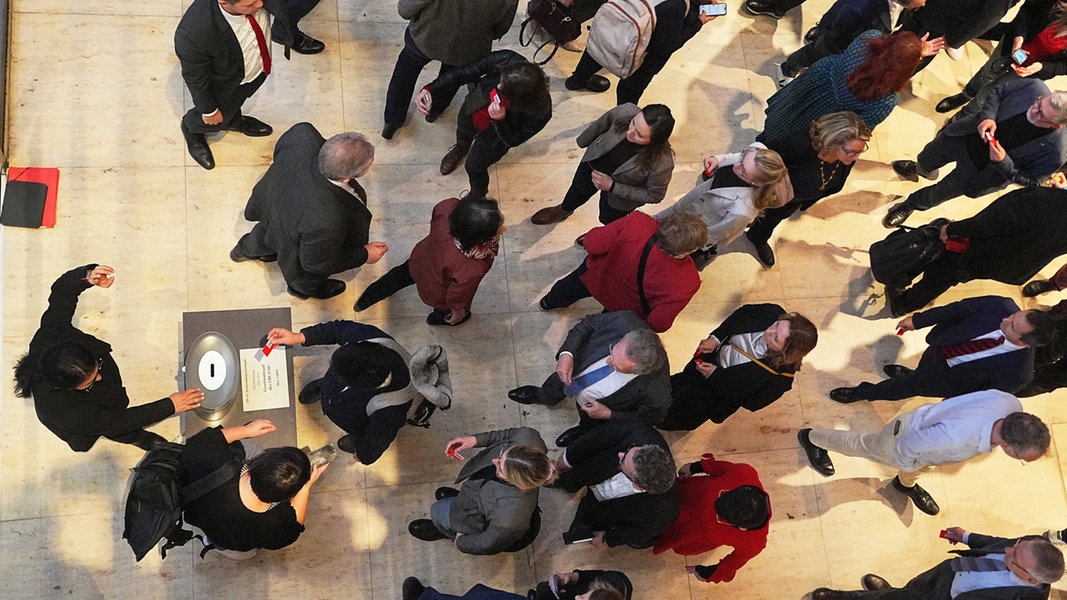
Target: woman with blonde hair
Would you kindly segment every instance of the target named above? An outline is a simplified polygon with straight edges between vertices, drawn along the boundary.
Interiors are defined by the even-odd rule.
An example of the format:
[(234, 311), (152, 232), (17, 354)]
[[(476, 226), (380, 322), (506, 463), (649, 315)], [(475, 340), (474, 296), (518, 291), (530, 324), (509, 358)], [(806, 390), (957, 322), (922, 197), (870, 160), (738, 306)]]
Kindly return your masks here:
[(452, 539), (457, 549), (467, 554), (488, 555), (521, 550), (533, 542), (540, 528), (540, 510), (538, 506), (538, 488), (555, 480), (556, 472), (553, 461), (548, 458), (546, 445), (535, 429), (522, 427), (453, 438), (446, 446), (446, 454), (457, 460), (464, 460), (461, 452), (478, 447), (485, 449), (464, 464), (455, 483), (462, 483), (460, 489), (441, 487), (434, 492), (436, 501), (430, 508), (431, 519), (416, 519), (409, 524), (409, 533), (423, 541)]
[(821, 199), (841, 191), (854, 165), (861, 154), (867, 150), (872, 132), (857, 114), (845, 111), (827, 114), (808, 125), (770, 145), (785, 161), (794, 195), (793, 200), (780, 207), (769, 209), (752, 223), (745, 236), (754, 245), (759, 261), (766, 267), (774, 266), (775, 257), (769, 241), (775, 227), (798, 211), (805, 210)]
[(704, 246), (690, 255), (700, 271), (716, 257), (718, 245), (728, 243), (739, 237), (749, 223), (767, 209), (779, 207), (792, 199), (793, 194), (786, 167), (780, 155), (757, 142), (740, 152), (717, 155), (704, 159), (705, 171), (699, 176), (697, 186), (672, 206), (656, 215), (655, 219), (663, 219), (673, 214), (686, 213), (698, 216), (708, 228), (708, 238)]

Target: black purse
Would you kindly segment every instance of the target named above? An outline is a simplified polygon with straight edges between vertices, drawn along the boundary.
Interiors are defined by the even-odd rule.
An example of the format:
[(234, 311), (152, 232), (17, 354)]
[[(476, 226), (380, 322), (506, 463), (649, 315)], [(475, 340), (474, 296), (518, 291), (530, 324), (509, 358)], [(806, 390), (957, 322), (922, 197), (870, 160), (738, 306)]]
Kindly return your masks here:
[[(527, 8), (528, 17), (521, 24), (519, 39), (520, 45), (524, 47), (529, 46), (533, 41), (535, 30), (540, 29), (553, 38), (541, 44), (534, 52), (533, 62), (542, 65), (546, 64), (554, 55), (558, 49), (559, 45), (577, 39), (581, 34), (580, 23), (574, 20), (571, 8), (563, 5), (556, 0), (531, 0)], [(554, 47), (544, 60), (537, 61), (537, 55), (550, 43)], [(530, 35), (526, 37), (527, 25), (530, 29)]]

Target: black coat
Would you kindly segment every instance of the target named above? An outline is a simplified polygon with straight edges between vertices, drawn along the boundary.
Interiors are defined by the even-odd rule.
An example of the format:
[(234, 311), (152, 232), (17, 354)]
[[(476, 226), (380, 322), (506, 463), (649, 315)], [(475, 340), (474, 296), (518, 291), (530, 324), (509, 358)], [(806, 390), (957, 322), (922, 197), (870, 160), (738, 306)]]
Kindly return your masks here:
[(91, 264), (70, 270), (58, 278), (52, 285), (47, 308), (41, 319), (41, 326), (32, 338), (26, 360), (36, 361), (47, 348), (58, 342), (75, 342), (84, 345), (102, 362), (100, 378), (89, 391), (56, 389), (44, 381), (35, 382), (31, 387), (36, 412), (41, 423), (76, 451), (84, 452), (90, 449), (99, 437), (117, 436), (134, 432), (166, 418), (174, 413), (173, 401), (165, 397), (151, 403), (131, 408), (117, 365), (111, 356), (111, 345), (77, 329), (71, 323), (80, 293), (93, 286), (84, 279), (97, 264)]
[[(673, 401), (660, 428), (665, 429), (694, 429), (706, 420), (721, 423), (741, 407), (754, 412), (773, 403), (792, 387), (794, 368), (788, 367), (779, 368), (780, 374), (771, 373), (752, 361), (727, 368), (718, 367), (707, 379), (697, 371), (695, 359), (689, 362), (683, 371), (670, 377)], [(740, 307), (710, 334), (721, 341), (720, 346), (709, 356), (703, 356), (704, 361), (716, 359), (720, 347), (733, 335), (763, 331), (787, 311), (775, 304), (751, 304)]]
[[(194, 0), (180, 21), (174, 36), (175, 51), (181, 65), (182, 76), (190, 92), (194, 105), (200, 113), (209, 114), (215, 111), (224, 101), (232, 96), (244, 78), (244, 57), (233, 30), (223, 16), (217, 0)], [(272, 40), (284, 46), (286, 58), (293, 41), (293, 28), (290, 22), (289, 13), (282, 0), (264, 0), (264, 7), (275, 19), (276, 25), (272, 27)]]
[[(353, 178), (349, 183), (359, 198), (334, 184), (318, 171), (317, 156), (325, 140), (310, 123), (298, 123), (281, 136), (275, 147), (273, 163), (254, 188), (245, 210), (245, 219), (259, 221), (267, 229), (263, 241), (278, 254), (278, 263), (287, 282), (322, 279), (334, 274), (363, 265), (368, 258), (366, 248), (372, 216), (366, 205), (366, 193)], [(303, 289), (311, 289), (316, 283), (307, 283)]]
[(969, 248), (956, 258), (961, 280), (988, 279), (1015, 285), (1024, 284), (1055, 258), (1067, 252), (1067, 191), (1051, 188), (1023, 188), (1004, 194), (973, 217), (948, 224), (947, 231), (948, 236), (970, 238)]

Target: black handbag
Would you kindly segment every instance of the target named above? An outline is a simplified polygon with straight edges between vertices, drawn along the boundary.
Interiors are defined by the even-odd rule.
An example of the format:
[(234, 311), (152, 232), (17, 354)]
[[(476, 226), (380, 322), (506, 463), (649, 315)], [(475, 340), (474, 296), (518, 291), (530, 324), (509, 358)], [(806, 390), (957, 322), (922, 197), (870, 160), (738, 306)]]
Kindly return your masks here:
[[(554, 55), (558, 49), (559, 45), (577, 39), (581, 34), (580, 23), (573, 19), (572, 9), (560, 3), (556, 0), (531, 0), (527, 8), (528, 17), (522, 22), (519, 37), (520, 45), (524, 47), (529, 46), (533, 41), (535, 29), (539, 28), (552, 38), (539, 46), (534, 53), (533, 62), (542, 65), (546, 64)], [(547, 57), (539, 62), (536, 56), (550, 43), (553, 47)], [(530, 29), (529, 36), (525, 36), (528, 25)]]

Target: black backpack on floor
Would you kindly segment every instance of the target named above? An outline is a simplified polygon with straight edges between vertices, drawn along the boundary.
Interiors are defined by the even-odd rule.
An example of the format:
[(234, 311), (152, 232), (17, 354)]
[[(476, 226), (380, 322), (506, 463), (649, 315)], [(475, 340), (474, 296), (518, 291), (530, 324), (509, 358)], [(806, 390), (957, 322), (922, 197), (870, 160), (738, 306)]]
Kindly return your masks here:
[(183, 528), (182, 511), (184, 505), (206, 494), (239, 474), (243, 459), (235, 454), (232, 461), (227, 462), (211, 473), (187, 485), (183, 481), (182, 472), (184, 445), (173, 443), (164, 443), (149, 451), (133, 469), (129, 482), (125, 509), (123, 538), (127, 540), (135, 554), (136, 562), (140, 560), (163, 539), (168, 540), (160, 548), (161, 555), (165, 560), (167, 550), (177, 546), (184, 546), (193, 536), (192, 532)]
[(887, 286), (900, 288), (907, 287), (923, 270), (928, 264), (941, 256), (945, 251), (945, 244), (940, 239), (940, 228), (950, 221), (942, 218), (918, 227), (899, 227), (884, 239), (872, 244), (869, 251), (872, 276), (877, 281)]

